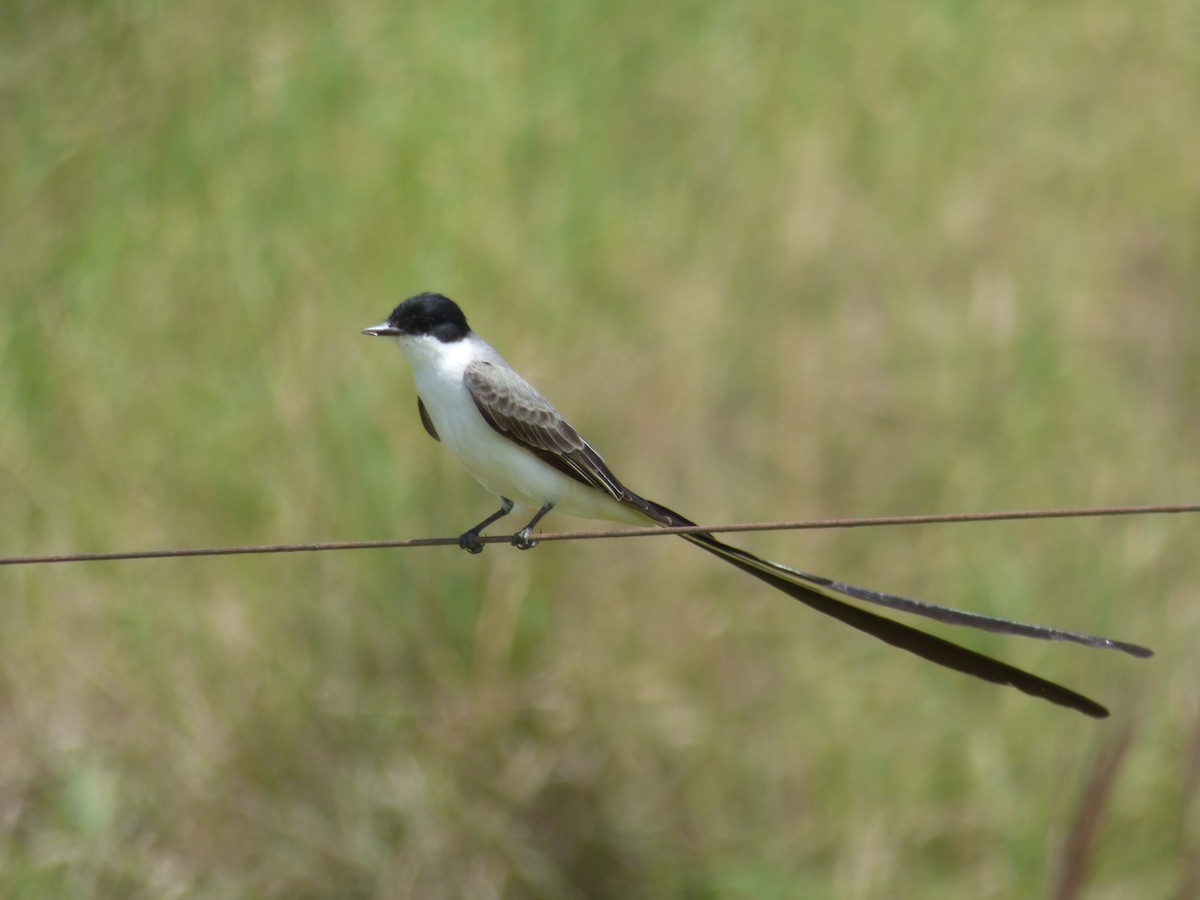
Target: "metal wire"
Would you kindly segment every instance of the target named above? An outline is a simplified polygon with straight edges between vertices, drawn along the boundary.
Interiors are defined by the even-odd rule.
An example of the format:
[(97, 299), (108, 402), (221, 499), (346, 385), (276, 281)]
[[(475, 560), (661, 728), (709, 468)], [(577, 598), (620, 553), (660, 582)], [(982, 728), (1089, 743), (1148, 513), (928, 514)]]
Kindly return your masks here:
[[(538, 542), (662, 536), (690, 533), (723, 533), (792, 530), (806, 530), (952, 523), (1193, 513), (1200, 512), (1200, 504), (1154, 505), (1055, 509), (789, 521), (677, 527), (656, 527), (548, 533), (537, 535)], [(253, 545), (28, 556), (0, 556), (0, 566), (194, 557), (201, 557), (442, 546), (459, 546), (458, 536), (453, 537), (260, 545)], [(479, 537), (480, 543), (509, 543), (513, 539), (511, 533)]]

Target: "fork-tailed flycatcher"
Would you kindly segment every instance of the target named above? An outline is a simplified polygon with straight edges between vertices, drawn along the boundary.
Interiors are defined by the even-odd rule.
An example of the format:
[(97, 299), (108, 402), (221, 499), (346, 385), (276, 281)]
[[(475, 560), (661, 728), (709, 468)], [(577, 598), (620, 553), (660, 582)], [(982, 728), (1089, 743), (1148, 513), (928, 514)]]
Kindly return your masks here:
[[(535, 512), (527, 525), (514, 535), (511, 543), (522, 550), (534, 546), (533, 528), (552, 508), (573, 516), (641, 525), (692, 526), (694, 522), (626, 488), (597, 453), (564, 418), (491, 347), (471, 330), (457, 304), (441, 294), (421, 293), (396, 306), (386, 322), (364, 329), (365, 334), (392, 338), (413, 368), (420, 420), (430, 436), (444, 444), (478, 481), (500, 498), (501, 508), (460, 536), (459, 547), (477, 554), (484, 548), (478, 537), (483, 529), (519, 506)], [(683, 538), (814, 609), (881, 640), (943, 666), (997, 684), (1010, 685), (1026, 693), (1098, 718), (1106, 717), (1109, 710), (1083, 695), (1007, 664), (845, 602), (845, 597), (949, 623), (995, 632), (1119, 650), (1141, 658), (1153, 655), (1141, 646), (1075, 632), (987, 616), (859, 588), (772, 562), (720, 541), (708, 533), (684, 533)]]

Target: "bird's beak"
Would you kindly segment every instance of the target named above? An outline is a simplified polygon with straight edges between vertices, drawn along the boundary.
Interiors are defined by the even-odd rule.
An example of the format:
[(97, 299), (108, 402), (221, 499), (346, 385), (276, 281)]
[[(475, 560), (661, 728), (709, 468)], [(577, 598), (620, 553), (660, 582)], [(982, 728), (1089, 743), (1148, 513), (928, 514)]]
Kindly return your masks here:
[(362, 333), (371, 336), (398, 336), (401, 332), (386, 322), (364, 328)]

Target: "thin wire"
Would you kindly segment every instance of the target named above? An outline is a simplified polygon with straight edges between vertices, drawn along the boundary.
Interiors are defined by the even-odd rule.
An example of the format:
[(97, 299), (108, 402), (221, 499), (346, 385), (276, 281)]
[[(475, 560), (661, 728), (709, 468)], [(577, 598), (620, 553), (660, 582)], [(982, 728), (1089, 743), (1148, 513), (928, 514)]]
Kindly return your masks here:
[[(1057, 509), (812, 520), (643, 528), (549, 533), (537, 535), (538, 542), (660, 536), (694, 533), (723, 533), (788, 530), (803, 530), (1019, 520), (1125, 516), (1200, 512), (1200, 504), (1161, 505)], [(0, 566), (149, 559), (291, 553), (369, 549), (444, 546), (459, 546), (459, 537), (233, 546), (79, 554), (0, 557)], [(513, 539), (510, 533), (479, 537), (480, 543), (509, 543)]]

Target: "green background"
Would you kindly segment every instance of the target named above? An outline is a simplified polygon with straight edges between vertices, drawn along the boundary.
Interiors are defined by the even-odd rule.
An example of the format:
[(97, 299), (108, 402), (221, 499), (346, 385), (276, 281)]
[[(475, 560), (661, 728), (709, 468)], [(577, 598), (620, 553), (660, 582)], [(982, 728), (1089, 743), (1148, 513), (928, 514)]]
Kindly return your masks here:
[[(1191, 2), (630, 3), (626, 2), (7, 2), (0, 10), (0, 554), (455, 535), (495, 505), (420, 428), (407, 367), (392, 347), (358, 334), (411, 292), (439, 289), (590, 438), (629, 485), (703, 522), (1196, 501), (1200, 457), (1200, 9)], [(0, 891), (5, 897), (837, 898), (1079, 896), (1195, 896), (1200, 849), (1200, 565), (1190, 516), (755, 535), (742, 543), (813, 572), (969, 609), (1112, 635), (1155, 647), (1155, 660), (970, 633), (961, 640), (1097, 697), (1115, 712), (1104, 724), (930, 666), (803, 609), (672, 539), (547, 544), (527, 555), (496, 546), (476, 559), (453, 548), (3, 568), (0, 581)]]

